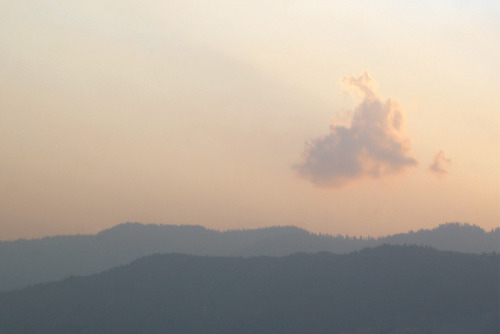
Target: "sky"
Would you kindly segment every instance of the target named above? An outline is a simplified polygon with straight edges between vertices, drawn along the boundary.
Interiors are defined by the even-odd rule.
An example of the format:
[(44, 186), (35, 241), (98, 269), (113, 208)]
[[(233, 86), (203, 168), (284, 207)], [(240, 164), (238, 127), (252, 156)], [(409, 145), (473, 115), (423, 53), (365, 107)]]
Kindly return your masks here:
[(495, 1), (302, 1), (229, 1), (136, 1), (124, 0), (52, 1), (0, 1), (0, 240), (39, 237), (58, 234), (94, 233), (123, 222), (202, 225), (214, 229), (245, 229), (276, 225), (295, 225), (317, 233), (375, 236), (434, 227), (447, 222), (468, 222), (489, 230), (500, 225), (500, 5)]

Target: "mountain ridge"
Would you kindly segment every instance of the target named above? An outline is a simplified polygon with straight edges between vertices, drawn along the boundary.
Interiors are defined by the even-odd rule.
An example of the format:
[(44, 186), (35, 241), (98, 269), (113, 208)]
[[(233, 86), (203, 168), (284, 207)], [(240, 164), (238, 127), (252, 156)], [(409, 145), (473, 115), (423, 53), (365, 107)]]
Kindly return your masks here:
[(342, 333), (346, 334), (365, 333), (476, 333), (489, 334), (498, 332), (498, 273), (499, 254), (468, 254), (415, 246), (384, 245), (340, 255), (326, 252), (312, 254), (298, 253), (281, 257), (215, 257), (180, 254), (155, 254), (135, 260), (129, 264), (84, 277), (73, 277), (20, 290), (0, 293), (0, 332), (5, 333), (134, 333), (299, 333)]
[(341, 254), (383, 244), (414, 244), (433, 247), (437, 249), (477, 253), (486, 252), (500, 252), (500, 228), (487, 233), (478, 226), (454, 223), (442, 225), (432, 230), (423, 230), (379, 238), (364, 238), (315, 234), (294, 226), (262, 228), (258, 229), (221, 231), (211, 230), (199, 225), (167, 225), (131, 223), (123, 223), (93, 235), (56, 236), (29, 240), (4, 241), (0, 243), (0, 291), (20, 288), (38, 283), (56, 280), (72, 275), (93, 274), (120, 265), (126, 264), (137, 258), (156, 253), (182, 253), (196, 255), (225, 256), (256, 256), (260, 255), (281, 256), (299, 252), (313, 253), (323, 251)]

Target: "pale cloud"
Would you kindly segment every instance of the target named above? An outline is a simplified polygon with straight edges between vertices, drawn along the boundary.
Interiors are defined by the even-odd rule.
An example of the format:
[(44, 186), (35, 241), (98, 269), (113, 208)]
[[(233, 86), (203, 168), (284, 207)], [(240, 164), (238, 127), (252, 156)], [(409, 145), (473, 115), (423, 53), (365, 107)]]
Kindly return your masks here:
[(451, 164), (451, 159), (447, 158), (445, 155), (444, 151), (441, 150), (434, 156), (433, 161), (428, 168), (428, 170), (434, 174), (439, 177), (442, 177), (449, 173), (448, 170)]
[(411, 156), (409, 141), (403, 129), (404, 121), (403, 112), (398, 102), (391, 99), (383, 100), (375, 90), (376, 83), (367, 71), (358, 77), (347, 77), (342, 80), (346, 87), (361, 93), (362, 101), (352, 112), (352, 118), (349, 126), (335, 124), (331, 125), (329, 134), (320, 137), (307, 142), (301, 161), (293, 167), (300, 176), (321, 187), (340, 187), (352, 181), (363, 178), (377, 178), (400, 173), (418, 164), (417, 160)]

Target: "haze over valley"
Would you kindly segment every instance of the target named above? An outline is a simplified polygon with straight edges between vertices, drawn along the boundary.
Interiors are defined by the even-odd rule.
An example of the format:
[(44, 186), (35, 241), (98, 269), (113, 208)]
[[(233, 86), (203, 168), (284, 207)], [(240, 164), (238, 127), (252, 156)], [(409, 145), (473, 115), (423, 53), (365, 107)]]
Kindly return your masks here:
[(29, 240), (6, 241), (0, 242), (0, 265), (3, 269), (0, 273), (0, 291), (20, 288), (39, 283), (62, 279), (72, 275), (84, 275), (93, 274), (119, 265), (123, 265), (141, 257), (158, 253), (178, 253), (207, 256), (230, 256), (234, 257), (271, 256), (282, 256), (302, 252), (312, 253), (321, 252), (329, 252), (341, 254), (386, 244), (424, 246), (444, 250), (468, 253), (500, 253), (500, 228), (487, 232), (477, 226), (457, 223), (444, 224), (432, 230), (422, 230), (376, 238), (360, 238), (352, 236), (335, 236), (314, 234), (294, 226), (272, 227), (259, 229), (224, 231), (209, 230), (201, 226), (186, 226), (126, 223), (101, 232), (95, 235), (58, 236)]

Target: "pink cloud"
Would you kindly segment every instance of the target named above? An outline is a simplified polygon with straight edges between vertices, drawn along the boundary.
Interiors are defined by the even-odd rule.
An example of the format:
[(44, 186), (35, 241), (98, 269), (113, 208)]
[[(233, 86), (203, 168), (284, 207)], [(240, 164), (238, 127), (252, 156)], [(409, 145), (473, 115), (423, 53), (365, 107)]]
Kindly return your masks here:
[(361, 93), (362, 101), (352, 112), (352, 118), (349, 126), (331, 124), (329, 133), (312, 140), (307, 143), (300, 162), (293, 166), (298, 175), (321, 187), (340, 187), (352, 181), (363, 178), (377, 178), (397, 174), (417, 165), (417, 160), (411, 156), (409, 141), (403, 128), (404, 122), (404, 116), (400, 105), (392, 99), (383, 100), (375, 90), (375, 82), (367, 71), (360, 76), (343, 78), (342, 82), (349, 88)]
[(433, 161), (428, 168), (428, 170), (434, 174), (439, 177), (442, 177), (449, 173), (448, 170), (451, 164), (451, 159), (447, 158), (446, 159), (445, 153), (441, 150), (434, 156)]

